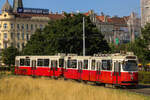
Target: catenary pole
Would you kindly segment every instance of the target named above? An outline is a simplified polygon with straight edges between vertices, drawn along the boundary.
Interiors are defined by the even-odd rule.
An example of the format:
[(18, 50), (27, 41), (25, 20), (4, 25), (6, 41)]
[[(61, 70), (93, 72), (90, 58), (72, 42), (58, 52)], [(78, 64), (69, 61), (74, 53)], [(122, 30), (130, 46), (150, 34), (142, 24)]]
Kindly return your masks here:
[(83, 17), (83, 56), (85, 56), (85, 17)]

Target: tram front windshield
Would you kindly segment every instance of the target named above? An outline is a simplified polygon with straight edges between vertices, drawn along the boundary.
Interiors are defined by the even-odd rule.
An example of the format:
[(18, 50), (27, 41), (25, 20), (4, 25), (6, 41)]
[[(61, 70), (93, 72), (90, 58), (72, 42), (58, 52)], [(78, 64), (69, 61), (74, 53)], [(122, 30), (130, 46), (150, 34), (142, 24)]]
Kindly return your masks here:
[(138, 70), (137, 63), (135, 60), (130, 60), (126, 61), (123, 65), (123, 70), (126, 71), (137, 71)]

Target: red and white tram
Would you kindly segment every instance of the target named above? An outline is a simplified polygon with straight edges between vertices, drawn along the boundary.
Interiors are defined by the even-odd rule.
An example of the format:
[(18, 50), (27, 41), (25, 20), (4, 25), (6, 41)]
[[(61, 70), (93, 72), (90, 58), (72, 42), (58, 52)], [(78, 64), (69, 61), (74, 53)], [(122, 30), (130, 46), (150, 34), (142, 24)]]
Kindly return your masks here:
[(64, 55), (57, 55), (55, 56), (18, 56), (16, 57), (16, 61), (15, 74), (18, 75), (18, 74), (21, 75), (25, 75), (40, 76), (52, 76), (59, 77), (63, 75), (64, 58)]
[(16, 62), (15, 73), (20, 75), (24, 75), (43, 76), (51, 76), (58, 77), (62, 76), (66, 79), (73, 79), (78, 80), (89, 81), (104, 84), (110, 84), (120, 86), (129, 86), (134, 85), (135, 87), (138, 83), (138, 72), (137, 61), (137, 57), (132, 54), (122, 54), (118, 53), (120, 54), (97, 54), (93, 56), (79, 56), (74, 54), (70, 54), (66, 56), (64, 54), (53, 56), (17, 56), (16, 58)]

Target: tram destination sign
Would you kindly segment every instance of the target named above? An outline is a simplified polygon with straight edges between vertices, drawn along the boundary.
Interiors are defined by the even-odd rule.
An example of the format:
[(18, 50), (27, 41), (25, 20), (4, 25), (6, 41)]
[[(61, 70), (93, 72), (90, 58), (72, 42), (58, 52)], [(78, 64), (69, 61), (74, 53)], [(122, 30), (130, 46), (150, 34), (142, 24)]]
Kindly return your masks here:
[(19, 8), (18, 6), (17, 13), (21, 13), (32, 14), (49, 14), (49, 10), (48, 9), (44, 9), (30, 8)]

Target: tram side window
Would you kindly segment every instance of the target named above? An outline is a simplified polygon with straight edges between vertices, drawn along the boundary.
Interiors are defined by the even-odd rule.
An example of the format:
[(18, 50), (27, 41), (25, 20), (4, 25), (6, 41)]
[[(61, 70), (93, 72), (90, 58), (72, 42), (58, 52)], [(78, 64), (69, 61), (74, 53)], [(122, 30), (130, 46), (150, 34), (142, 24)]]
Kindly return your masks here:
[(110, 60), (103, 60), (102, 63), (102, 70), (112, 70), (112, 61)]
[(24, 66), (25, 64), (25, 59), (20, 59), (20, 66)]
[(77, 60), (68, 60), (67, 64), (68, 68), (77, 68)]
[(83, 69), (88, 69), (88, 60), (84, 60), (84, 64)]
[(20, 59), (20, 66), (30, 66), (30, 59)]
[(44, 67), (49, 67), (49, 59), (44, 59)]
[(52, 60), (51, 63), (51, 67), (53, 68), (57, 68), (57, 60)]
[(95, 70), (96, 65), (96, 61), (94, 60), (92, 60), (92, 63), (91, 70)]
[(25, 63), (26, 61), (25, 65), (27, 66), (30, 66), (30, 59), (26, 59)]
[(44, 64), (43, 59), (38, 59), (38, 61), (37, 66), (41, 66), (41, 68)]
[(49, 67), (49, 59), (38, 59), (37, 66), (42, 67)]
[(59, 59), (59, 67), (63, 68), (64, 64), (64, 59)]

